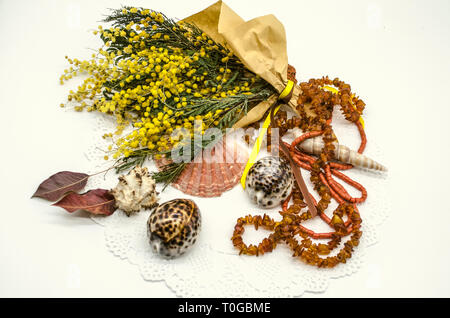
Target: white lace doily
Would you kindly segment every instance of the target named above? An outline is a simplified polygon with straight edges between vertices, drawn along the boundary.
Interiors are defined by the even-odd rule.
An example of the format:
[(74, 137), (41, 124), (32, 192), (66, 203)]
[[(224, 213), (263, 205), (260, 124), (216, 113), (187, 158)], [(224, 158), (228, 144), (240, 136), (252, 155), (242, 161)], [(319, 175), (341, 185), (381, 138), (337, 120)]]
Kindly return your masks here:
[[(332, 269), (320, 269), (307, 265), (291, 256), (291, 251), (282, 243), (275, 250), (260, 257), (238, 256), (238, 251), (233, 248), (230, 238), (237, 218), (249, 214), (268, 214), (277, 220), (281, 218), (277, 209), (262, 210), (251, 204), (243, 190), (238, 186), (218, 198), (202, 198), (190, 197), (199, 205), (202, 216), (202, 230), (195, 246), (185, 255), (173, 260), (164, 260), (153, 254), (148, 242), (146, 224), (150, 211), (143, 211), (128, 217), (120, 210), (107, 217), (93, 215), (92, 220), (104, 227), (106, 246), (114, 255), (135, 265), (145, 280), (152, 281), (165, 281), (166, 285), (178, 296), (187, 297), (299, 297), (305, 292), (323, 292), (327, 289), (330, 278), (340, 278), (357, 272), (364, 261), (364, 255), (370, 252), (369, 246), (377, 242), (378, 228), (389, 213), (389, 197), (386, 175), (365, 171), (358, 168), (343, 172), (361, 183), (368, 190), (368, 200), (358, 206), (363, 221), (362, 226), (363, 233), (360, 243), (346, 264), (340, 264)], [(96, 139), (86, 153), (92, 167), (91, 173), (101, 171), (114, 163), (103, 158), (109, 142), (102, 139), (101, 135), (115, 131), (111, 118), (96, 114), (93, 118), (93, 135)], [(354, 126), (345, 122), (339, 114), (334, 114), (333, 127), (341, 143), (355, 149), (359, 144), (359, 134)], [(117, 175), (112, 170), (106, 174), (100, 174), (90, 179), (87, 188), (113, 188), (117, 182)], [(370, 138), (370, 131), (366, 129), (369, 140), (364, 154), (387, 166), (380, 150)], [(257, 243), (269, 233), (263, 230), (255, 231), (253, 227), (247, 226), (243, 239), (248, 243)], [(160, 203), (176, 198), (188, 196), (171, 187), (159, 194)], [(318, 231), (329, 231), (329, 227), (317, 218), (308, 221), (307, 226)], [(350, 194), (357, 196), (361, 194), (346, 186)], [(312, 190), (308, 173), (304, 179)], [(337, 205), (331, 205), (328, 210), (330, 214)], [(149, 169), (155, 169), (150, 162)]]

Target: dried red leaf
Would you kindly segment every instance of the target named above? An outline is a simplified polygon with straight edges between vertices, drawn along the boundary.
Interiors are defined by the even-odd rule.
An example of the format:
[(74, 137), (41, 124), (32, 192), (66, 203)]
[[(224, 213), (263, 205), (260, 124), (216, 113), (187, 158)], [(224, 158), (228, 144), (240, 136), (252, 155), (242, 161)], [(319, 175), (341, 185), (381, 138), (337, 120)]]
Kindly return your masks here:
[(69, 192), (76, 192), (82, 190), (85, 186), (89, 177), (90, 176), (84, 173), (79, 173), (67, 171), (63, 171), (55, 174), (50, 177), (41, 183), (36, 191), (32, 197), (40, 197), (51, 201), (55, 201), (62, 197), (65, 194)]
[(116, 210), (114, 197), (108, 190), (102, 189), (95, 189), (82, 194), (75, 193), (71, 193), (67, 195), (59, 201), (53, 204), (54, 206), (58, 206), (63, 208), (69, 212), (73, 212), (79, 210), (84, 210), (94, 214), (105, 215), (110, 215)]

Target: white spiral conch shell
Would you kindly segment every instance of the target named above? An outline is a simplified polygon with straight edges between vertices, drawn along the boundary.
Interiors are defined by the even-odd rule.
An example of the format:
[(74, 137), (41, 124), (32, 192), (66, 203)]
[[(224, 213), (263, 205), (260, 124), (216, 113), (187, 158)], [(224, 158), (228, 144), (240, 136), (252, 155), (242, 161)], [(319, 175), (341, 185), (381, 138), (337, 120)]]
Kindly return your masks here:
[(142, 168), (138, 165), (126, 175), (119, 176), (119, 182), (115, 188), (111, 190), (111, 193), (114, 197), (116, 202), (116, 206), (123, 211), (129, 216), (132, 212), (138, 212), (142, 209), (149, 209), (156, 206), (158, 200), (155, 182), (146, 167)]
[[(351, 164), (357, 167), (365, 168), (379, 171), (386, 172), (387, 168), (372, 159), (357, 152), (347, 147), (336, 142), (334, 142), (335, 150), (335, 159), (340, 161), (344, 163)], [(322, 151), (324, 144), (322, 137), (316, 137), (314, 138), (310, 138), (297, 145), (299, 149), (310, 154), (319, 155)]]

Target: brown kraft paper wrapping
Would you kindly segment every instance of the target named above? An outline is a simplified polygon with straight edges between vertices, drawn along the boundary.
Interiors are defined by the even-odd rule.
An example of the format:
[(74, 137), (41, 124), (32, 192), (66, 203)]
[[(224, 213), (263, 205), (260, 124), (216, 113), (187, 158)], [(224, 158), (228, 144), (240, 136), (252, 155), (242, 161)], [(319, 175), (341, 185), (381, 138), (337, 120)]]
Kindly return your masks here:
[[(185, 22), (195, 24), (214, 40), (231, 49), (246, 67), (269, 83), (281, 94), (287, 82), (287, 70), (288, 66), (287, 45), (285, 30), (281, 22), (273, 15), (268, 15), (256, 18), (246, 22), (222, 1), (218, 1), (206, 9), (183, 20)], [(232, 127), (241, 128), (261, 119), (269, 108), (279, 96), (273, 95), (253, 108)], [(294, 86), (292, 97), (288, 104), (296, 112), (296, 104), (300, 91), (299, 86)]]

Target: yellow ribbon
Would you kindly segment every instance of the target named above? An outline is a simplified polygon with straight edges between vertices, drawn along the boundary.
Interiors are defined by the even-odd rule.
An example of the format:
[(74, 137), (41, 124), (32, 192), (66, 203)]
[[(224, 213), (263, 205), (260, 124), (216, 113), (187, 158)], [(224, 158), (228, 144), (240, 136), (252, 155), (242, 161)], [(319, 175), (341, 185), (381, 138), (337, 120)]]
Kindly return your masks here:
[[(321, 88), (328, 91), (329, 91), (337, 95), (340, 92), (335, 88), (330, 86), (326, 86), (326, 85)], [(365, 126), (364, 121), (361, 115), (359, 118), (359, 120), (364, 130)], [(351, 100), (352, 107), (353, 106), (356, 110), (356, 107)], [(353, 99), (354, 95), (355, 94), (352, 94), (351, 99)]]
[[(248, 161), (245, 168), (241, 178), (241, 184), (244, 190), (245, 188), (245, 183), (248, 172), (255, 162), (261, 147), (262, 142), (265, 134), (266, 134), (267, 130), (271, 123), (270, 114), (266, 117), (258, 137), (254, 145)], [(279, 96), (278, 100), (281, 100), (285, 98), (290, 94), (294, 87), (294, 82), (288, 79), (286, 86)], [(281, 104), (274, 109), (274, 116), (279, 109)]]
[(282, 100), (288, 96), (290, 94), (294, 87), (294, 82), (290, 80), (288, 80), (288, 81), (285, 88), (284, 89), (280, 94), (278, 99), (281, 100)]

